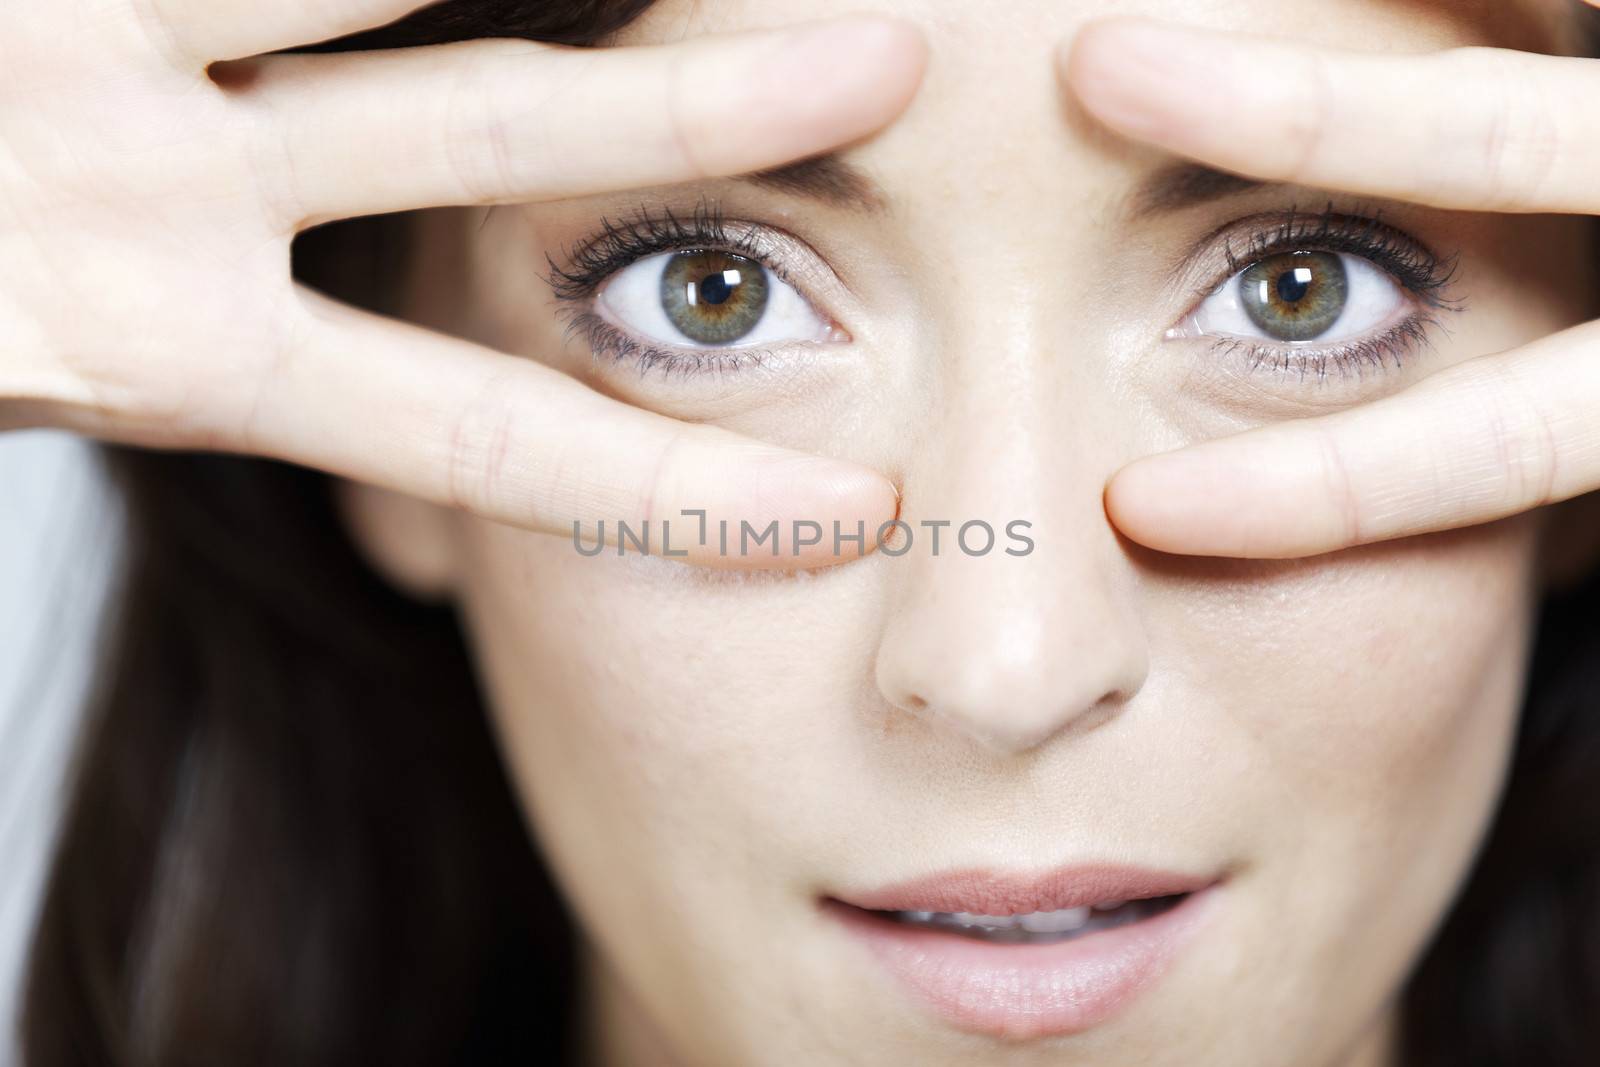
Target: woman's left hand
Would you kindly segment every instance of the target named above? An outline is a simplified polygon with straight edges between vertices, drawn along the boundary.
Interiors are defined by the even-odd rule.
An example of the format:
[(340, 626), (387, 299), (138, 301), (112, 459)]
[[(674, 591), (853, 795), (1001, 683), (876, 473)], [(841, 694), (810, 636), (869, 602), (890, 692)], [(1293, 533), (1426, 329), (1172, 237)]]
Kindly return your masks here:
[[(1223, 170), (1259, 178), (1467, 211), (1600, 214), (1600, 61), (1485, 48), (1460, 48), (1425, 56), (1360, 53), (1121, 18), (1089, 27), (1061, 56), (1065, 78), (1091, 113), (1114, 130)], [(1133, 540), (1166, 552), (1252, 558), (1288, 558), (1494, 520), (1600, 489), (1600, 322), (1590, 322), (1518, 349), (1467, 360), (1386, 398), (1336, 414), (1283, 422), (1137, 460), (1117, 472), (1105, 491), (1111, 521)]]

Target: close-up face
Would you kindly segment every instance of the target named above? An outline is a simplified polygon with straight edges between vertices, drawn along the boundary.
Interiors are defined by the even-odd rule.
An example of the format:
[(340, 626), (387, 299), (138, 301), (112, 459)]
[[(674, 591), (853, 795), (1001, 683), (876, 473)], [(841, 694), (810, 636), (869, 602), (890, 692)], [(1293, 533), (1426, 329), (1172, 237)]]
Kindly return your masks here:
[[(1592, 314), (1591, 232), (1570, 218), (1454, 212), (1223, 176), (1121, 139), (1092, 121), (1063, 85), (1057, 51), (1096, 17), (1133, 14), (1400, 53), (1482, 43), (1554, 52), (1571, 47), (1538, 6), (1341, 1), (1305, 11), (1270, 0), (974, 4), (961, 0), (661, 1), (617, 40), (637, 45), (870, 9), (908, 18), (928, 37), (928, 75), (906, 114), (878, 135), (817, 162), (777, 172), (566, 201), (423, 213), (414, 319), (553, 366), (628, 404), (883, 470), (901, 491), (899, 542), (832, 567), (801, 571), (698, 568), (632, 551), (579, 552), (573, 541), (416, 504), (395, 507), (417, 542), (388, 561), (397, 578), (441, 590), (459, 606), (527, 821), (582, 931), (592, 1029), (615, 1062), (710, 1064), (1352, 1064), (1381, 1062), (1401, 986), (1461, 884), (1495, 809), (1512, 745), (1542, 574), (1547, 512), (1291, 561), (1165, 556), (1118, 535), (1102, 503), (1107, 478), (1133, 459), (1256, 426), (1337, 411), (1389, 396), (1455, 364), (1537, 339)], [(707, 68), (683, 90), (737, 98), (742, 88)], [(1204, 67), (1206, 55), (1172, 55), (1174, 67)]]

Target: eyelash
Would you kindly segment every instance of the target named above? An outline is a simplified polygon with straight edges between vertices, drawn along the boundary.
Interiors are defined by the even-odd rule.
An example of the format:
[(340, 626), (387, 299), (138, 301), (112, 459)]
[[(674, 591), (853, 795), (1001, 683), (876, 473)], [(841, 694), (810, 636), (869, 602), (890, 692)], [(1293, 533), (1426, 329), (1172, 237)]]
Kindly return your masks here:
[(1368, 216), (1336, 213), (1330, 203), (1320, 214), (1311, 215), (1291, 210), (1273, 228), (1251, 232), (1242, 251), (1235, 251), (1231, 240), (1224, 243), (1225, 274), (1196, 295), (1196, 302), (1212, 295), (1250, 265), (1277, 254), (1293, 251), (1342, 252), (1361, 256), (1385, 270), (1421, 303), (1418, 311), (1380, 336), (1329, 346), (1281, 346), (1241, 337), (1210, 337), (1213, 355), (1243, 361), (1250, 372), (1271, 371), (1281, 378), (1297, 375), (1303, 381), (1309, 374), (1324, 382), (1332, 371), (1340, 376), (1359, 375), (1364, 367), (1383, 368), (1391, 359), (1398, 370), (1406, 358), (1432, 343), (1430, 329), (1441, 326), (1440, 313), (1462, 310), (1464, 303), (1448, 294), (1458, 266), (1458, 256), (1442, 257), (1381, 220), (1381, 211)]
[[(1345, 376), (1369, 366), (1380, 369), (1392, 359), (1397, 370), (1407, 357), (1431, 343), (1430, 329), (1440, 325), (1439, 312), (1462, 310), (1463, 303), (1446, 295), (1457, 270), (1458, 257), (1443, 258), (1381, 220), (1381, 212), (1367, 216), (1336, 213), (1331, 205), (1315, 216), (1290, 210), (1276, 225), (1250, 233), (1241, 252), (1229, 240), (1224, 243), (1225, 275), (1195, 295), (1201, 301), (1254, 262), (1288, 251), (1344, 252), (1360, 256), (1383, 268), (1422, 304), (1419, 311), (1382, 335), (1329, 347), (1301, 346), (1283, 347), (1239, 337), (1209, 338), (1214, 355), (1244, 362), (1251, 372), (1269, 370), (1281, 377), (1314, 375), (1321, 382), (1332, 372)], [(703, 200), (687, 219), (669, 210), (643, 207), (621, 222), (602, 218), (599, 231), (565, 253), (566, 267), (550, 256), (547, 282), (563, 307), (568, 336), (579, 335), (595, 355), (670, 375), (730, 372), (761, 364), (772, 352), (748, 348), (699, 350), (663, 348), (631, 336), (593, 312), (590, 302), (601, 287), (616, 272), (648, 256), (667, 251), (714, 249), (750, 257), (781, 279), (792, 283), (754, 227), (729, 226), (713, 203)]]
[(756, 261), (775, 276), (793, 285), (793, 281), (773, 259), (773, 251), (753, 227), (729, 226), (713, 203), (702, 199), (687, 219), (667, 209), (653, 210), (644, 206), (624, 220), (601, 219), (599, 231), (566, 253), (567, 267), (547, 255), (549, 270), (547, 281), (556, 297), (565, 304), (560, 313), (568, 321), (567, 336), (579, 335), (597, 357), (636, 364), (641, 372), (654, 370), (668, 376), (730, 372), (761, 364), (772, 351), (752, 348), (689, 349), (661, 347), (631, 336), (593, 311), (589, 304), (600, 288), (613, 274), (652, 254), (710, 248), (745, 256)]

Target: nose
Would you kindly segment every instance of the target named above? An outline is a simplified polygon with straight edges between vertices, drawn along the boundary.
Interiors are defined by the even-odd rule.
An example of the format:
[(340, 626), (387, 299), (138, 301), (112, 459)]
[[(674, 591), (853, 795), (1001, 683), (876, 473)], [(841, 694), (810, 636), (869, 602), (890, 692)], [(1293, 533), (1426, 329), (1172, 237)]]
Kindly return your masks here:
[[(1104, 512), (1101, 489), (1119, 461), (1100, 427), (1065, 418), (1058, 399), (1026, 387), (1016, 396), (1017, 375), (1006, 375), (1014, 394), (1000, 403), (977, 384), (958, 390), (959, 404), (944, 403), (940, 436), (904, 470), (902, 519), (911, 533), (901, 530), (888, 546), (905, 554), (880, 561), (891, 570), (888, 614), (877, 651), (875, 681), (888, 703), (1001, 753), (1020, 754), (1068, 733), (1084, 732), (1112, 720), (1143, 685), (1149, 670), (1148, 650), (1137, 600), (1137, 576)], [(995, 548), (980, 554), (986, 538), (981, 527), (971, 527), (964, 546), (957, 536), (964, 523), (982, 519), (996, 532)]]

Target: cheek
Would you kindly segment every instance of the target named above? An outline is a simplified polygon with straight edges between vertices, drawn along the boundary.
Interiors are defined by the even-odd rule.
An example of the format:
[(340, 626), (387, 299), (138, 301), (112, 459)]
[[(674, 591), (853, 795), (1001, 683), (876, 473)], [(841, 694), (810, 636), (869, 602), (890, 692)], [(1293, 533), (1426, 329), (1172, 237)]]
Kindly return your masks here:
[(1434, 789), (1483, 744), (1497, 749), (1516, 705), (1533, 612), (1535, 519), (1526, 516), (1477, 528), (1377, 545), (1304, 561), (1208, 561), (1208, 577), (1174, 562), (1163, 574), (1169, 595), (1152, 599), (1157, 627), (1171, 647), (1169, 662), (1180, 664), (1190, 685), (1203, 692), (1228, 695), (1217, 708), (1278, 772), (1293, 776), (1295, 791), (1345, 795), (1354, 803), (1372, 804)]
[[(568, 539), (524, 534), (503, 526), (472, 522), (465, 548), (469, 586), (462, 606), (509, 764), (546, 850), (589, 893), (649, 895), (655, 915), (673, 897), (705, 904), (707, 893), (758, 894), (768, 885), (792, 892), (795, 871), (807, 871), (806, 829), (819, 818), (836, 741), (872, 691), (870, 634), (877, 603), (848, 567), (814, 574), (748, 576), (709, 572), (638, 554), (582, 558)], [(623, 862), (639, 886), (623, 886), (613, 874)]]
[(1292, 562), (1155, 562), (1151, 620), (1154, 661), (1168, 663), (1209, 723), (1207, 741), (1228, 773), (1206, 775), (1204, 789), (1227, 807), (1252, 860), (1238, 887), (1251, 898), (1253, 920), (1303, 935), (1275, 941), (1270, 951), (1283, 978), (1265, 995), (1281, 999), (1286, 1014), (1315, 996), (1331, 1017), (1357, 1018), (1378, 1009), (1378, 999), (1397, 986), (1462, 880), (1495, 805), (1512, 743), (1532, 626), (1536, 516), (1524, 516), (1494, 524)]
[[(1064, 798), (1087, 783), (1079, 810), (1088, 824), (1116, 826), (1209, 856), (1241, 858), (1229, 946), (1205, 962), (1218, 988), (1242, 982), (1287, 1020), (1317, 997), (1332, 1020), (1360, 1021), (1399, 981), (1460, 879), (1490, 812), (1509, 749), (1531, 625), (1534, 523), (1528, 517), (1295, 562), (1188, 560), (1135, 550), (1153, 674), (1118, 726), (1057, 746), (1053, 788)], [(794, 906), (796, 892), (839, 870), (863, 869), (848, 831), (867, 809), (925, 813), (953, 811), (963, 786), (985, 785), (937, 736), (883, 705), (872, 673), (887, 581), (870, 580), (870, 562), (812, 574), (747, 576), (703, 572), (655, 558), (580, 557), (569, 540), (464, 520), (462, 608), (508, 763), (538, 839), (581, 922), (643, 987), (670, 992), (669, 1017), (722, 1009), (695, 999), (754, 967), (749, 953)], [(752, 998), (781, 978), (751, 978)], [(796, 944), (806, 944), (804, 918), (793, 917)]]

